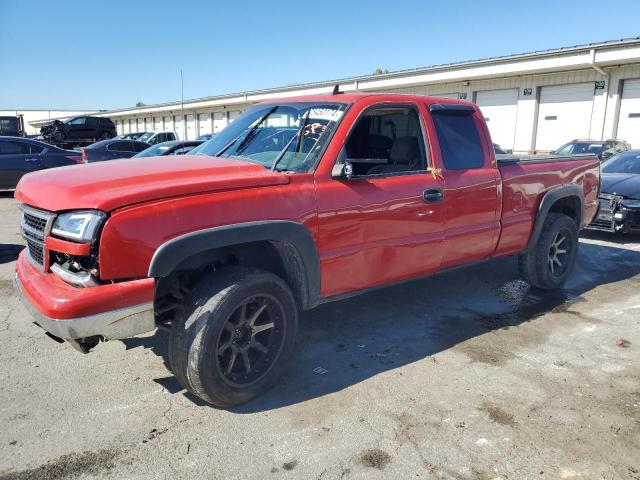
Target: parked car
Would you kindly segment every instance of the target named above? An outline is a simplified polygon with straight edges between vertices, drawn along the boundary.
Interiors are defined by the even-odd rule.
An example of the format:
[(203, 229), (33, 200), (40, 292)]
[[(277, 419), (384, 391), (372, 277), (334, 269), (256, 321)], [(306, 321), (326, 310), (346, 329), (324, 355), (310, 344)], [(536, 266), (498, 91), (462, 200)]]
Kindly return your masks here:
[(111, 119), (107, 118), (87, 116), (78, 116), (63, 121), (57, 120), (44, 124), (41, 128), (40, 132), (44, 139), (56, 143), (72, 142), (77, 140), (92, 141), (111, 139), (117, 135), (115, 125)]
[(179, 140), (174, 132), (165, 131), (167, 132), (145, 132), (137, 138), (137, 140), (153, 145), (164, 142), (168, 141)]
[(82, 159), (84, 163), (89, 163), (122, 158), (129, 158), (140, 152), (146, 150), (150, 145), (141, 141), (130, 140), (110, 139), (97, 142), (82, 149)]
[(103, 339), (119, 339), (154, 330), (159, 324), (169, 330), (168, 358), (173, 372), (184, 387), (210, 404), (224, 408), (250, 400), (275, 383), (294, 348), (299, 311), (375, 288), (490, 259), (518, 255), (521, 274), (535, 289), (559, 289), (572, 273), (578, 249), (578, 230), (591, 221), (597, 209), (600, 162), (596, 156), (536, 158), (532, 161), (515, 157), (496, 161), (484, 116), (473, 103), (418, 95), (367, 94), (320, 95), (274, 100), (250, 108), (202, 147), (199, 155), (157, 157), (153, 162), (112, 162), (72, 168), (58, 174), (43, 172), (25, 177), (15, 195), (23, 209), (23, 223), (54, 225), (51, 230), (22, 230), (30, 246), (17, 260), (16, 287), (42, 329), (86, 352)]
[(146, 157), (172, 155), (183, 155), (189, 152), (195, 147), (202, 144), (204, 142), (199, 140), (187, 141), (176, 140), (178, 141), (174, 141), (164, 142), (153, 145), (134, 156), (135, 157)]
[(507, 152), (503, 149), (500, 146), (500, 145), (493, 143), (494, 150), (496, 154), (507, 154)]
[(215, 135), (211, 133), (209, 134), (204, 134), (197, 137), (197, 141), (198, 140), (206, 141), (211, 139), (211, 138)]
[(21, 137), (0, 136), (0, 189), (14, 189), (19, 181), (25, 174), (36, 171), (55, 167), (82, 163), (82, 158), (79, 152), (66, 150), (38, 141)]
[(613, 140), (613, 139), (604, 141), (588, 140), (584, 140), (576, 139), (564, 145), (550, 154), (557, 155), (566, 155), (589, 154), (594, 154), (598, 156), (600, 160), (605, 160), (615, 154), (621, 152), (631, 149), (630, 144), (622, 140)]
[(130, 133), (119, 135), (115, 137), (116, 139), (131, 140), (136, 140), (146, 132), (137, 132), (133, 133)]
[(17, 115), (15, 116), (0, 116), (0, 136), (5, 136), (22, 137), (27, 136), (24, 127), (24, 119), (22, 115)]
[(614, 155), (602, 164), (602, 174), (598, 213), (589, 227), (591, 229), (612, 232), (631, 233), (636, 234), (640, 233), (640, 150), (630, 150)]

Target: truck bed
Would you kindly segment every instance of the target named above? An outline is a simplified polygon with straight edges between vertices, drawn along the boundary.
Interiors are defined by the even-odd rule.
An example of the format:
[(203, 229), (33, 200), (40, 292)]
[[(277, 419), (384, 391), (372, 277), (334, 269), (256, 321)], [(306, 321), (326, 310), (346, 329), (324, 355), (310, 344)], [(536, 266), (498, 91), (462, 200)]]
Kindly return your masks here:
[(527, 155), (523, 156), (507, 155), (497, 155), (497, 164), (503, 183), (501, 220), (502, 231), (495, 255), (507, 255), (519, 253), (525, 248), (542, 198), (547, 191), (558, 186), (559, 180), (561, 185), (576, 184), (582, 187), (584, 198), (584, 213), (580, 229), (588, 225), (596, 213), (599, 188), (599, 174), (600, 162), (595, 155), (560, 156), (548, 155)]

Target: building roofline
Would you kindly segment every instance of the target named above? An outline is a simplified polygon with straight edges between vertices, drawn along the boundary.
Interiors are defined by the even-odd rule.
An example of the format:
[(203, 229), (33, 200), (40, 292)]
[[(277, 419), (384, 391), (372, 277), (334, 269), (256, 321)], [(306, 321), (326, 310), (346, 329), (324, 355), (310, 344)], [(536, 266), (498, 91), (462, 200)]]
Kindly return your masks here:
[[(357, 85), (361, 82), (370, 82), (391, 81), (419, 75), (434, 74), (492, 65), (500, 65), (517, 62), (557, 58), (574, 54), (587, 53), (608, 48), (621, 47), (640, 47), (640, 37), (629, 38), (584, 44), (573, 46), (500, 56), (407, 69), (378, 75), (373, 74), (307, 83), (302, 83), (270, 88), (230, 93), (212, 96), (202, 97), (181, 101), (166, 102), (147, 105), (140, 107), (130, 107), (99, 112), (101, 116), (126, 115), (135, 112), (139, 114), (151, 113), (156, 110), (172, 107), (188, 110), (206, 107), (200, 107), (194, 104), (220, 101), (223, 105), (225, 100), (235, 100), (229, 103), (248, 103), (252, 101), (248, 97), (276, 96), (288, 92), (329, 88), (337, 84), (355, 84), (357, 90)], [(453, 78), (449, 80), (445, 79), (433, 83), (449, 83), (459, 79)], [(399, 82), (398, 87), (407, 85)]]

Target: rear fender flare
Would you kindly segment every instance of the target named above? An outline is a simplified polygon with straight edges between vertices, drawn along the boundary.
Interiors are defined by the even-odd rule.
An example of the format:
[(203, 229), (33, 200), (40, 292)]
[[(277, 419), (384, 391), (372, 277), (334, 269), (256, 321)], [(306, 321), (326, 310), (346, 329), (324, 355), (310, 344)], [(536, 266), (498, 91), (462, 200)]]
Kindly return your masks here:
[(531, 236), (524, 253), (529, 252), (536, 246), (544, 225), (546, 219), (553, 205), (559, 200), (570, 197), (576, 197), (579, 201), (579, 210), (577, 213), (577, 221), (578, 229), (582, 228), (582, 219), (584, 212), (584, 194), (580, 186), (574, 184), (570, 184), (557, 187), (547, 192), (543, 197), (537, 212)]
[(260, 241), (270, 241), (277, 245), (286, 243), (292, 246), (295, 258), (292, 262), (296, 271), (295, 279), (302, 284), (294, 287), (301, 287), (301, 308), (306, 309), (312, 308), (319, 303), (320, 291), (320, 274), (319, 259), (316, 245), (309, 230), (300, 223), (289, 221), (274, 221), (250, 222), (211, 228), (188, 233), (172, 239), (161, 245), (154, 253), (148, 271), (148, 276), (155, 278), (167, 277), (186, 259), (200, 253), (220, 248)]

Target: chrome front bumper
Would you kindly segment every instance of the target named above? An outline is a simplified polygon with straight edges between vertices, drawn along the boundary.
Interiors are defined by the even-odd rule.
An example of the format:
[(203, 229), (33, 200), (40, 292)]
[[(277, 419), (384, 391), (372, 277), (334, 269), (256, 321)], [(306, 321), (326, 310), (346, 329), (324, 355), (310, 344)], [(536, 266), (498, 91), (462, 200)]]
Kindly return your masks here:
[(33, 318), (33, 322), (55, 337), (67, 341), (82, 352), (86, 350), (80, 346), (81, 340), (93, 337), (101, 337), (112, 340), (127, 338), (154, 330), (156, 328), (152, 301), (146, 303), (93, 315), (69, 319), (56, 319), (45, 316), (36, 309), (25, 296), (20, 280), (16, 274), (13, 282), (17, 294), (22, 302)]

